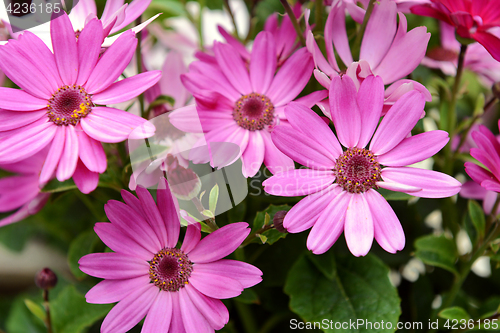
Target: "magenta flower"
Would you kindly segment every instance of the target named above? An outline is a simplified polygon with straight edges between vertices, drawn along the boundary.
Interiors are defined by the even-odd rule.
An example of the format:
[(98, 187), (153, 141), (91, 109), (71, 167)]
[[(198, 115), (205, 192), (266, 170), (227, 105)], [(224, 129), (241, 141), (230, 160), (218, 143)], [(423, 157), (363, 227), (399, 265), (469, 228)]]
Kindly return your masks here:
[[(259, 32), (254, 43), (249, 68), (245, 64), (244, 60), (233, 46), (216, 42), (214, 47), (215, 57), (206, 56), (207, 61), (198, 61), (191, 64), (189, 73), (182, 76), (184, 86), (195, 96), (197, 113), (193, 110), (184, 117), (174, 111), (170, 117), (173, 125), (184, 132), (198, 132), (202, 130), (205, 134), (204, 139), (207, 143), (218, 142), (230, 142), (240, 146), (242, 156), (244, 177), (253, 177), (263, 163), (273, 172), (294, 167), (293, 161), (278, 150), (271, 141), (270, 128), (280, 121), (285, 121), (284, 107), (302, 91), (311, 76), (313, 64), (310, 54), (303, 48), (294, 53), (275, 74), (277, 66), (276, 43), (272, 34), (268, 32)], [(326, 96), (326, 91), (320, 91), (301, 98), (300, 102), (310, 107)]]
[(160, 71), (147, 72), (114, 83), (132, 58), (137, 41), (132, 32), (125, 32), (100, 58), (101, 40), (94, 38), (103, 34), (101, 22), (95, 19), (91, 20), (76, 40), (68, 15), (64, 14), (51, 22), (51, 35), (54, 48), (53, 54), (43, 42), (30, 32), (26, 32), (17, 40), (11, 40), (5, 45), (0, 47), (0, 67), (11, 80), (22, 89), (0, 88), (0, 108), (11, 111), (0, 112), (0, 121), (3, 125), (0, 130), (0, 163), (12, 163), (28, 158), (48, 146), (49, 151), (38, 180), (42, 185), (52, 178), (54, 173), (60, 182), (72, 178), (83, 193), (91, 192), (97, 185), (99, 174), (106, 170), (107, 162), (101, 142), (114, 143), (126, 140), (135, 128), (142, 126), (132, 134), (133, 138), (151, 137), (156, 129), (144, 119), (124, 111), (95, 105), (102, 105), (123, 102), (135, 97), (157, 82), (161, 75)]
[[(4, 213), (16, 210), (14, 213), (0, 220), (0, 227), (20, 221), (29, 216), (35, 214), (43, 208), (50, 195), (49, 193), (41, 193), (38, 182), (39, 174), (42, 168), (47, 152), (47, 148), (26, 160), (10, 164), (1, 164), (0, 168), (14, 173), (16, 175), (0, 178), (0, 212)], [(0, 110), (1, 113), (6, 111)]]
[(415, 6), (411, 8), (412, 13), (419, 15), (433, 17), (455, 27), (457, 34), (461, 37), (469, 39), (473, 39), (480, 43), (497, 61), (500, 61), (500, 38), (496, 36), (492, 33), (492, 28), (500, 27), (500, 0), (431, 0), (431, 4), (426, 4)]
[(107, 315), (101, 327), (101, 332), (126, 332), (134, 326), (146, 315), (142, 332), (158, 333), (163, 332), (213, 332), (220, 329), (228, 322), (229, 316), (227, 309), (220, 300), (237, 296), (245, 289), (260, 282), (262, 273), (259, 269), (249, 264), (233, 260), (221, 259), (234, 251), (249, 234), (248, 224), (243, 222), (229, 224), (213, 232), (200, 241), (200, 223), (188, 225), (182, 246), (176, 249), (180, 227), (180, 220), (167, 184), (163, 179), (163, 188), (157, 191), (157, 205), (147, 189), (137, 187), (138, 198), (126, 191), (121, 191), (126, 204), (112, 200), (105, 205), (106, 214), (112, 223), (97, 223), (94, 229), (105, 244), (116, 252), (88, 254), (80, 259), (80, 269), (90, 275), (105, 279), (92, 288), (86, 295), (87, 303), (106, 303), (119, 302)]
[[(484, 212), (488, 215), (493, 213), (492, 211), (498, 196), (498, 193), (493, 191), (489, 191), (484, 188), (477, 183), (473, 181), (468, 181), (463, 184), (460, 192), (460, 196), (470, 199), (481, 200), (483, 201), (483, 208)], [(500, 214), (500, 207), (498, 207), (495, 215)]]
[(384, 88), (381, 77), (369, 76), (362, 82), (358, 92), (352, 79), (346, 75), (333, 78), (330, 88), (330, 102), (333, 120), (337, 134), (337, 138), (325, 122), (311, 110), (295, 103), (289, 105), (285, 111), (289, 125), (277, 126), (272, 135), (273, 140), (278, 148), (297, 162), (310, 168), (289, 171), (274, 175), (263, 183), (266, 192), (274, 195), (287, 196), (307, 195), (287, 213), (283, 225), (290, 233), (297, 233), (312, 227), (306, 246), (316, 254), (326, 253), (343, 231), (350, 251), (356, 256), (366, 255), (371, 247), (374, 237), (382, 248), (391, 253), (401, 250), (405, 244), (404, 232), (397, 217), (385, 199), (375, 190), (379, 187), (427, 198), (438, 198), (450, 196), (459, 192), (461, 183), (444, 173), (405, 166), (421, 161), (434, 155), (449, 141), (448, 134), (443, 131), (432, 131), (412, 136), (408, 135), (419, 119), (424, 109), (425, 100), (422, 94), (416, 91), (407, 92), (389, 110), (376, 129), (382, 112)]
[(479, 131), (472, 132), (472, 137), (478, 148), (471, 148), (470, 151), (471, 156), (484, 165), (486, 169), (472, 162), (465, 162), (465, 171), (472, 179), (488, 191), (492, 191), (500, 193), (500, 143), (490, 130), (484, 126), (479, 126)]

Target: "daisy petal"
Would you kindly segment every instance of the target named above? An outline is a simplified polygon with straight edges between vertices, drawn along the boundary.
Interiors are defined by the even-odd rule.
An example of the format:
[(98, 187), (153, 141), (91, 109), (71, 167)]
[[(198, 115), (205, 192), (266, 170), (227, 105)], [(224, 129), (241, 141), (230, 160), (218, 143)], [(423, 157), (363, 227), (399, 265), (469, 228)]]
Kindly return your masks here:
[(124, 233), (123, 234), (122, 230), (111, 223), (95, 223), (94, 230), (99, 237), (109, 248), (115, 252), (134, 257), (147, 261), (151, 260), (155, 254), (148, 250)]
[(357, 97), (357, 101), (359, 106), (361, 121), (361, 131), (359, 141), (356, 146), (358, 147), (364, 148), (370, 140), (379, 122), (384, 102), (384, 86), (382, 80), (379, 76), (374, 76), (370, 75), (361, 83)]
[(107, 279), (124, 279), (137, 277), (147, 275), (149, 270), (149, 266), (148, 262), (139, 258), (119, 253), (109, 252), (111, 253), (93, 253), (86, 255), (79, 260), (80, 269), (87, 274), (97, 277)]
[(196, 264), (196, 270), (200, 273), (205, 273), (223, 276), (231, 278), (240, 282), (244, 288), (248, 288), (254, 286), (262, 281), (262, 271), (256, 267), (247, 263), (235, 260), (222, 259), (214, 262), (203, 264)]
[(78, 142), (74, 126), (65, 126), (65, 136), (64, 149), (57, 170), (56, 175), (58, 180), (62, 182), (72, 177), (75, 171), (77, 165), (78, 159), (78, 153), (79, 149)]
[(30, 111), (42, 109), (47, 107), (47, 100), (41, 99), (30, 94), (22, 90), (9, 88), (0, 87), (0, 108), (9, 110), (20, 111)]
[(120, 280), (104, 280), (95, 285), (92, 289), (89, 290), (85, 296), (87, 302), (95, 304), (104, 304), (117, 302), (123, 299), (133, 291), (141, 288), (145, 285), (149, 284), (150, 280), (149, 276), (146, 275), (135, 278)]
[[(177, 207), (175, 205), (174, 200), (176, 200), (172, 195), (167, 182), (164, 178), (162, 178), (158, 187), (157, 192), (157, 196), (158, 208), (162, 218), (165, 226), (166, 240), (166, 247), (174, 247), (177, 243), (179, 237), (180, 227), (180, 220)], [(163, 229), (161, 232), (163, 233)]]
[(335, 178), (333, 171), (329, 170), (323, 171), (311, 169), (298, 169), (280, 173), (279, 173), (269, 178), (263, 182), (265, 192), (277, 196), (299, 196), (312, 194), (322, 190), (330, 186), (334, 182)]
[(68, 16), (64, 13), (63, 15), (51, 20), (51, 38), (54, 51), (54, 55), (60, 76), (64, 84), (69, 85), (73, 85), (76, 81), (78, 74), (78, 55), (77, 44), (74, 31)]
[(212, 333), (214, 330), (204, 316), (198, 310), (191, 300), (184, 287), (178, 291), (179, 302), (180, 308), (182, 315), (182, 319), (186, 332), (208, 333)]
[(252, 92), (252, 87), (246, 66), (238, 52), (231, 46), (227, 44), (217, 43), (214, 46), (215, 57), (221, 69), (226, 77), (231, 83), (233, 87), (237, 89), (240, 94), (245, 95)]
[(276, 70), (277, 62), (274, 37), (271, 33), (263, 31), (257, 35), (254, 41), (250, 62), (250, 78), (253, 91), (260, 94), (266, 94), (274, 76)]
[(348, 247), (352, 254), (357, 257), (366, 255), (369, 251), (372, 245), (374, 236), (374, 228), (372, 215), (364, 194), (350, 194), (350, 201), (346, 212), (344, 232)]
[(272, 141), (271, 134), (267, 131), (262, 131), (261, 135), (264, 141), (265, 146), (264, 163), (270, 172), (274, 174), (280, 172), (284, 172), (294, 168), (295, 166), (293, 160), (280, 151), (275, 145)]
[(101, 20), (93, 19), (86, 24), (84, 29), (81, 32), (78, 38), (77, 43), (79, 62), (78, 76), (76, 80), (76, 85), (84, 85), (87, 81), (98, 60), (101, 49), (102, 38), (98, 37), (103, 35), (103, 30)]
[(194, 224), (189, 224), (187, 227), (186, 233), (182, 244), (181, 249), (183, 252), (189, 254), (196, 246), (199, 242), (201, 238), (201, 225), (200, 223), (196, 223)]
[(106, 170), (107, 166), (107, 159), (103, 148), (101, 143), (88, 136), (81, 128), (80, 123), (76, 127), (76, 133), (78, 138), (79, 156), (82, 161), (89, 170), (98, 173), (102, 173)]
[(224, 325), (228, 323), (229, 317), (229, 313), (226, 307), (220, 300), (208, 297), (202, 294), (195, 288), (189, 284), (185, 288), (186, 292), (190, 299), (192, 303), (196, 306), (198, 310), (210, 324), (213, 329), (217, 330), (221, 329)]
[(97, 188), (99, 180), (99, 173), (95, 172), (89, 170), (81, 160), (78, 161), (75, 171), (72, 176), (73, 180), (78, 188), (82, 193), (87, 194), (93, 191)]
[(209, 297), (220, 299), (225, 299), (235, 297), (241, 294), (244, 288), (240, 282), (229, 277), (205, 272), (197, 272), (195, 263), (193, 270), (189, 279), (189, 283), (195, 288), (203, 294)]
[(162, 292), (160, 291), (157, 296), (150, 308), (148, 312), (141, 331), (143, 333), (151, 333), (168, 332), (172, 316), (173, 310), (173, 305), (172, 296), (170, 292)]
[[(146, 219), (152, 227), (154, 233), (158, 238), (160, 242), (162, 248), (166, 247), (169, 242), (167, 238), (167, 230), (165, 225), (171, 223), (176, 223), (178, 220), (177, 216), (175, 216), (176, 220), (164, 220), (157, 206), (169, 204), (163, 200), (165, 200), (165, 190), (158, 191), (161, 200), (157, 205), (154, 200), (150, 192), (146, 188), (139, 186), (136, 190), (137, 195), (141, 203)], [(170, 209), (173, 213), (177, 212), (171, 200), (169, 207), (164, 207)]]
[(39, 180), (40, 184), (45, 184), (51, 179), (56, 168), (59, 163), (64, 147), (66, 131), (64, 126), (58, 126), (52, 143), (51, 145), (40, 175), (40, 179)]
[(264, 158), (265, 151), (265, 147), (263, 139), (260, 131), (249, 131), (249, 135), (248, 144), (242, 156), (243, 168), (243, 176), (247, 178), (255, 176), (259, 170)]

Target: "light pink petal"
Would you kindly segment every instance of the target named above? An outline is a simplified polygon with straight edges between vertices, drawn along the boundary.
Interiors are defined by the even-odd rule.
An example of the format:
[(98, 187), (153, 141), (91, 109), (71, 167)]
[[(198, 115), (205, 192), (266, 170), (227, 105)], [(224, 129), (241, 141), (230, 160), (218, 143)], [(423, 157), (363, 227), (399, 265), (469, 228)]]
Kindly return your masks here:
[(98, 141), (109, 143), (114, 143), (123, 141), (129, 138), (132, 139), (137, 139), (150, 137), (154, 135), (155, 129), (154, 125), (142, 118), (128, 112), (116, 109), (104, 107), (94, 107), (91, 112), (87, 117), (81, 119), (81, 124), (84, 131), (92, 138)]
[[(246, 60), (246, 61), (250, 61), (251, 56), (247, 49), (245, 47), (241, 42), (226, 31), (223, 27), (219, 25), (218, 28), (217, 26), (219, 32), (229, 45), (233, 46), (238, 52), (242, 58)], [(267, 24), (267, 19), (266, 22)]]
[(255, 176), (259, 170), (264, 158), (265, 151), (265, 147), (263, 139), (261, 133), (263, 131), (249, 131), (248, 145), (243, 153), (242, 157), (243, 167), (243, 176), (247, 178)]
[(372, 245), (374, 236), (374, 225), (371, 212), (365, 197), (364, 193), (360, 194), (348, 194), (351, 198), (347, 208), (345, 219), (344, 233), (348, 248), (353, 255), (357, 257), (366, 255), (369, 251)]
[(205, 273), (223, 276), (231, 278), (240, 282), (244, 288), (248, 288), (254, 286), (262, 281), (262, 271), (253, 265), (243, 262), (235, 260), (222, 259), (217, 261), (205, 264), (195, 264), (195, 269), (200, 273)]
[(111, 253), (93, 253), (86, 255), (79, 260), (80, 270), (89, 275), (106, 279), (127, 279), (147, 275), (149, 270), (149, 265), (147, 261), (127, 255), (119, 253), (109, 252)]
[(170, 326), (173, 310), (173, 306), (172, 293), (170, 292), (160, 291), (157, 296), (155, 300), (151, 306), (148, 312), (142, 328), (141, 333), (151, 333), (168, 332)]
[(35, 154), (47, 146), (53, 139), (56, 132), (57, 126), (50, 122), (46, 122), (39, 124), (35, 123), (28, 126), (21, 131), (0, 141), (0, 163), (13, 163), (27, 158)]
[(359, 141), (356, 146), (358, 147), (364, 148), (370, 140), (379, 122), (384, 102), (384, 86), (382, 80), (379, 76), (373, 76), (369, 75), (361, 84), (357, 96), (357, 101), (359, 108), (361, 120), (361, 131)]
[(254, 41), (250, 62), (250, 76), (253, 92), (265, 95), (274, 77), (277, 65), (276, 50), (276, 46), (274, 38), (271, 33), (263, 31), (257, 35)]
[(65, 146), (65, 141), (66, 131), (65, 126), (57, 126), (56, 132), (44, 164), (40, 174), (40, 178), (39, 180), (40, 184), (44, 184), (48, 182), (52, 177), (58, 165)]
[(486, 180), (481, 183), (481, 184), (486, 190), (500, 193), (500, 183), (496, 180)]
[(388, 152), (378, 156), (378, 162), (384, 165), (391, 166), (405, 166), (422, 161), (434, 155), (442, 149), (449, 141), (448, 133), (444, 131), (436, 130), (415, 135), (402, 140), (398, 145)]
[[(174, 202), (175, 198), (173, 196), (166, 180), (162, 178), (157, 190), (157, 195), (158, 209), (161, 215), (162, 220), (157, 231), (162, 234), (166, 234), (165, 243), (167, 247), (175, 247), (179, 238), (180, 226), (180, 219), (179, 214)], [(137, 192), (138, 196), (139, 192)]]
[[(38, 213), (43, 207), (48, 200), (50, 195), (46, 193), (41, 193), (31, 201), (24, 205), (16, 212), (0, 220), (0, 227), (2, 227), (22, 220), (31, 215)], [(22, 198), (26, 199), (26, 195)]]
[(371, 189), (365, 193), (366, 200), (370, 209), (373, 220), (374, 228), (374, 237), (382, 248), (388, 252), (395, 253), (403, 249), (405, 245), (405, 236), (401, 224), (392, 208), (382, 196), (382, 195), (372, 189)]
[[(29, 111), (42, 109), (47, 107), (47, 100), (40, 99), (19, 89), (16, 89), (0, 87), (0, 108), (17, 111)], [(21, 113), (18, 114), (21, 115)]]
[(81, 128), (80, 123), (76, 127), (76, 134), (78, 138), (79, 157), (88, 169), (93, 172), (102, 173), (106, 170), (107, 164), (107, 159), (103, 148), (101, 143), (88, 136)]
[(158, 84), (162, 94), (170, 96), (175, 99), (174, 108), (176, 109), (185, 105), (190, 96), (188, 92), (181, 82), (181, 75), (187, 72), (187, 69), (181, 54), (174, 51), (168, 53), (162, 68), (162, 76)]
[(75, 184), (82, 193), (87, 194), (93, 191), (97, 188), (99, 180), (99, 173), (95, 172), (89, 170), (81, 160), (78, 161), (75, 171), (72, 176)]
[(493, 179), (494, 177), (492, 173), (477, 165), (471, 162), (465, 162), (464, 164), (466, 173), (476, 182), (480, 185), (484, 180)]
[(325, 209), (335, 198), (341, 192), (341, 188), (337, 185), (333, 185), (322, 191), (310, 195), (304, 198), (291, 208), (291, 209), (285, 216), (283, 226), (291, 233), (298, 233), (312, 227), (316, 222), (318, 218), (325, 210)]
[[(138, 186), (136, 190), (137, 195), (141, 203), (147, 221), (148, 221), (159, 240), (162, 248), (167, 247), (175, 247), (176, 243), (176, 239), (173, 245), (166, 245), (168, 244), (166, 224), (177, 223), (178, 219), (176, 215), (176, 209), (171, 200), (167, 203), (166, 190), (160, 190), (158, 191), (161, 201), (159, 201), (158, 206), (163, 205), (170, 205), (164, 208), (164, 211), (167, 215), (165, 221), (162, 216), (152, 196), (148, 190), (141, 186)], [(175, 213), (171, 215), (176, 216), (176, 220), (170, 220), (170, 213)], [(173, 239), (176, 235), (172, 235)]]
[(325, 25), (325, 44), (329, 62), (337, 71), (336, 65), (335, 54), (333, 48), (333, 44), (339, 56), (345, 65), (349, 66), (353, 61), (352, 55), (350, 49), (345, 22), (345, 9), (342, 2), (339, 2), (332, 7)]
[(335, 178), (334, 172), (330, 170), (298, 169), (292, 170), (286, 172), (278, 173), (264, 181), (263, 184), (265, 192), (277, 196), (299, 196), (312, 194), (322, 190), (330, 186), (334, 182)]
[(415, 196), (429, 198), (439, 198), (448, 197), (458, 193), (462, 184), (452, 177), (443, 173), (430, 170), (406, 167), (396, 168), (389, 167), (382, 169), (382, 177), (385, 181), (422, 188), (422, 191), (414, 192), (410, 194)]
[(333, 78), (330, 87), (330, 92), (329, 96), (330, 104), (330, 110), (333, 122), (337, 131), (337, 137), (342, 145), (349, 148), (355, 147), (358, 143), (361, 132), (361, 120), (360, 111), (357, 102), (357, 92), (356, 87), (352, 79), (348, 75), (338, 76)]
[(470, 151), (471, 156), (472, 156), (485, 165), (491, 172), (497, 176), (500, 176), (500, 159), (499, 155), (500, 151), (497, 149), (498, 143), (494, 137), (493, 138), (489, 137), (482, 133), (478, 131), (473, 131), (471, 135), (475, 142), (478, 146), (478, 148), (472, 148)]
[(271, 173), (284, 172), (294, 168), (294, 164), (293, 160), (278, 149), (272, 141), (271, 134), (267, 131), (262, 131), (261, 134), (264, 141), (265, 146), (264, 163)]
[(73, 85), (76, 81), (78, 74), (78, 55), (77, 44), (74, 31), (68, 16), (64, 13), (63, 15), (51, 20), (51, 38), (54, 51), (55, 60), (59, 71), (60, 76), (64, 84), (69, 85)]
[(122, 189), (120, 193), (125, 203), (131, 208), (138, 214), (142, 217), (145, 218), (145, 214), (140, 201), (138, 198), (131, 193), (126, 190)]
[(234, 101), (241, 97), (241, 93), (237, 91), (237, 89), (228, 79), (217, 64), (211, 64), (199, 61), (200, 62), (193, 62), (189, 67), (189, 73), (181, 75), (181, 80), (187, 90), (188, 90), (192, 93), (197, 93), (201, 90), (213, 90)]
[(311, 30), (307, 34), (306, 46), (308, 50), (312, 55), (315, 66), (324, 73), (329, 76), (334, 76), (334, 73), (338, 70), (336, 62), (332, 65), (330, 65), (321, 52)]
[(234, 48), (228, 44), (216, 43), (214, 47), (215, 56), (221, 70), (232, 85), (240, 94), (245, 95), (252, 92), (252, 88), (248, 72), (242, 58)]
[(376, 185), (382, 188), (393, 191), (409, 193), (413, 194), (415, 192), (421, 191), (422, 189), (421, 187), (417, 186), (412, 186), (404, 184), (397, 183), (392, 181), (378, 181), (380, 182), (376, 182)]
[[(493, 191), (486, 191), (486, 193), (484, 197), (483, 205), (483, 209), (486, 214), (491, 214), (495, 203), (497, 199), (498, 195), (498, 193)], [(496, 212), (495, 213), (497, 216), (500, 212), (500, 207), (498, 207)]]
[(126, 31), (110, 46), (100, 58), (89, 77), (85, 85), (86, 91), (90, 94), (95, 94), (100, 92), (109, 87), (120, 75), (129, 63), (135, 51), (137, 40), (132, 31)]
[(0, 178), (0, 212), (7, 212), (19, 208), (32, 200), (39, 194), (40, 190), (38, 186), (38, 181), (36, 175), (20, 175), (16, 176), (11, 176)]
[(350, 197), (345, 194), (348, 192), (342, 191), (324, 208), (317, 218), (316, 222), (312, 228), (307, 239), (307, 248), (315, 254), (322, 254), (329, 250), (339, 237), (344, 229), (344, 219), (349, 201)]
[(75, 171), (78, 160), (78, 151), (79, 153), (78, 139), (76, 135), (75, 128), (74, 126), (65, 126), (65, 134), (64, 149), (60, 159), (56, 174), (58, 180), (62, 182), (72, 177), (72, 176)]
[(95, 285), (92, 289), (89, 290), (85, 296), (87, 302), (95, 304), (104, 304), (117, 302), (123, 299), (137, 289), (142, 289), (142, 287), (149, 284), (150, 280), (149, 276), (145, 275), (136, 278), (115, 280), (104, 280)]
[[(307, 108), (311, 108), (318, 103), (319, 103), (323, 100), (328, 97), (328, 90), (322, 90), (318, 91), (315, 91), (309, 94), (296, 99), (293, 101), (295, 102), (307, 107)], [(289, 105), (292, 103), (288, 104)]]
[(275, 107), (284, 105), (294, 99), (303, 90), (310, 78), (314, 67), (313, 58), (306, 48), (301, 48), (292, 55), (282, 66), (274, 78), (266, 96), (270, 98)]
[(161, 71), (147, 71), (149, 72), (142, 73), (114, 83), (104, 90), (92, 96), (92, 102), (99, 104), (114, 104), (124, 102), (136, 97), (158, 82), (161, 76)]
[(146, 284), (140, 288), (136, 289), (112, 308), (104, 320), (101, 326), (101, 333), (107, 333), (126, 332), (135, 326), (148, 312), (159, 292), (158, 288), (152, 284)]
[(123, 234), (122, 230), (111, 223), (95, 223), (94, 230), (101, 240), (112, 250), (119, 253), (132, 257), (136, 257), (143, 260), (148, 261), (152, 260), (155, 254), (146, 249), (141, 245), (124, 233)]
[(389, 151), (399, 144), (411, 131), (421, 116), (424, 109), (425, 100), (422, 94), (416, 91), (412, 91), (407, 93), (394, 104), (382, 120), (370, 144), (370, 150), (374, 152), (377, 155), (381, 155)]
[(187, 227), (183, 242), (181, 248), (182, 251), (188, 254), (196, 247), (199, 242), (201, 238), (201, 225), (200, 223), (197, 223), (193, 224), (189, 224)]
[(209, 297), (220, 299), (232, 298), (240, 295), (244, 288), (240, 282), (232, 278), (226, 276), (205, 272), (198, 272), (195, 265), (188, 282), (195, 288), (203, 294)]
[(210, 324), (204, 316), (200, 312), (193, 303), (188, 295), (186, 290), (183, 288), (176, 293), (178, 293), (180, 309), (182, 314), (182, 319), (186, 332), (209, 333), (215, 332), (214, 331)]
[(147, 8), (151, 2), (151, 0), (135, 0), (131, 2), (130, 1), (129, 6), (126, 7), (123, 21), (119, 24), (117, 24), (112, 28), (110, 33), (114, 33), (122, 29), (142, 15)]
[(220, 300), (208, 297), (202, 294), (195, 288), (189, 284), (184, 288), (191, 301), (196, 307), (198, 310), (215, 330), (221, 329), (224, 325), (228, 323), (229, 319), (229, 313), (226, 307)]
[(46, 117), (46, 110), (27, 112), (8, 111), (6, 110), (0, 109), (0, 131), (7, 131), (20, 128), (24, 126), (29, 125), (42, 118), (42, 117)]
[(248, 228), (248, 224), (244, 222), (238, 222), (229, 224), (211, 233), (201, 240), (189, 254), (190, 260), (195, 263), (208, 263), (225, 257), (234, 251), (240, 245), (250, 232)]
[(182, 313), (179, 302), (179, 293), (171, 293), (173, 304), (173, 310), (170, 327), (169, 331), (174, 332), (185, 333), (189, 333), (191, 332), (186, 332), (182, 319)]
[[(477, 183), (473, 181), (467, 181), (467, 182), (463, 184), (460, 192), (460, 196), (466, 198), (470, 199), (483, 200), (487, 194), (487, 190), (482, 187)], [(490, 211), (491, 209), (493, 207), (490, 207)]]
[(87, 81), (95, 66), (98, 60), (101, 49), (102, 38), (98, 37), (103, 35), (103, 30), (101, 21), (94, 19), (85, 25), (85, 27), (81, 32), (77, 42), (79, 65), (78, 76), (76, 80), (76, 85), (84, 85)]
[(74, 28), (76, 29), (80, 29), (85, 26), (85, 22), (88, 16), (96, 16), (97, 12), (96, 5), (94, 0), (79, 0), (78, 2), (71, 11), (69, 15), (68, 15), (71, 21)]

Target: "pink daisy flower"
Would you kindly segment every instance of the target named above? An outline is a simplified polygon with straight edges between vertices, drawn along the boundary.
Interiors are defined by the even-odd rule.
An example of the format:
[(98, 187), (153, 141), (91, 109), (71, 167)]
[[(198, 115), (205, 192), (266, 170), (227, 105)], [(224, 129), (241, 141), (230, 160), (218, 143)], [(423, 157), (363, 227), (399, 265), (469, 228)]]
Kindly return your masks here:
[[(498, 196), (498, 193), (493, 191), (489, 191), (484, 188), (479, 184), (473, 181), (468, 181), (463, 184), (460, 192), (460, 196), (469, 199), (482, 200), (484, 204), (482, 204), (484, 212), (488, 215), (493, 213), (492, 211)], [(500, 214), (500, 207), (498, 207), (495, 215)]]
[(147, 189), (137, 187), (138, 198), (126, 191), (121, 191), (126, 204), (116, 201), (109, 201), (105, 206), (106, 214), (112, 223), (97, 223), (94, 229), (104, 243), (116, 252), (108, 253), (95, 253), (84, 256), (79, 261), (81, 270), (90, 275), (105, 279), (91, 289), (86, 295), (87, 303), (106, 303), (119, 302), (107, 315), (101, 327), (101, 332), (124, 333), (133, 327), (146, 315), (142, 332), (158, 333), (163, 332), (213, 332), (220, 329), (228, 322), (229, 316), (227, 309), (220, 300), (237, 296), (246, 288), (253, 286), (261, 281), (262, 272), (252, 265), (234, 260), (221, 259), (231, 253), (239, 246), (249, 233), (248, 224), (243, 222), (229, 224), (208, 235), (200, 241), (200, 223), (188, 225), (182, 246), (177, 248), (180, 226), (180, 220), (167, 184), (164, 179), (161, 183), (164, 188), (157, 191), (157, 205)]
[(459, 192), (461, 184), (450, 176), (434, 171), (404, 167), (431, 157), (449, 142), (448, 134), (443, 131), (432, 131), (412, 136), (408, 135), (419, 119), (424, 109), (425, 100), (422, 94), (416, 91), (407, 92), (390, 109), (377, 127), (382, 112), (384, 87), (381, 77), (369, 76), (363, 81), (358, 92), (352, 79), (346, 75), (333, 78), (330, 90), (330, 102), (333, 120), (337, 134), (337, 138), (325, 122), (311, 110), (295, 103), (289, 105), (285, 111), (289, 125), (277, 126), (272, 135), (273, 141), (279, 149), (299, 163), (310, 168), (289, 171), (274, 175), (263, 183), (266, 192), (274, 195), (287, 196), (307, 195), (286, 214), (283, 225), (290, 233), (297, 233), (312, 227), (306, 246), (316, 254), (325, 253), (344, 231), (348, 247), (356, 257), (368, 254), (374, 237), (382, 248), (391, 253), (401, 250), (405, 244), (404, 232), (396, 215), (385, 199), (375, 190), (379, 187), (411, 194), (418, 197), (437, 198), (450, 196)]
[(0, 131), (0, 163), (12, 163), (28, 158), (48, 146), (49, 151), (38, 180), (42, 185), (52, 178), (54, 173), (60, 182), (72, 178), (83, 193), (91, 192), (97, 185), (99, 174), (106, 170), (107, 162), (101, 142), (114, 143), (126, 140), (135, 128), (142, 126), (133, 132), (133, 138), (145, 138), (154, 135), (155, 128), (144, 119), (124, 111), (96, 105), (102, 105), (123, 102), (135, 97), (157, 82), (161, 75), (160, 71), (147, 72), (114, 83), (131, 60), (137, 41), (132, 32), (126, 32), (100, 57), (101, 40), (94, 38), (102, 35), (102, 24), (97, 18), (90, 21), (77, 39), (66, 13), (51, 22), (51, 32), (54, 54), (43, 42), (30, 32), (26, 32), (17, 40), (11, 40), (5, 45), (0, 47), (0, 67), (11, 80), (22, 89), (0, 88), (0, 108), (7, 110), (0, 113), (0, 121), (3, 125)]
[(492, 191), (500, 193), (500, 144), (496, 137), (489, 129), (482, 125), (480, 125), (478, 131), (473, 131), (471, 135), (478, 148), (471, 148), (470, 151), (471, 156), (484, 165), (486, 169), (472, 162), (465, 162), (465, 171), (472, 179), (488, 191)]
[[(309, 81), (313, 68), (312, 58), (305, 48), (296, 51), (282, 66), (277, 72), (276, 41), (270, 32), (259, 32), (254, 43), (249, 67), (234, 47), (228, 44), (216, 43), (214, 47), (215, 56), (212, 61), (209, 55), (207, 61), (198, 61), (190, 64), (190, 72), (181, 77), (185, 87), (194, 95), (197, 109), (181, 117), (174, 111), (171, 116), (172, 124), (182, 131), (189, 132), (199, 132), (199, 122), (205, 135), (201, 140), (206, 140), (207, 144), (214, 142), (230, 142), (240, 146), (243, 164), (243, 173), (245, 177), (253, 177), (263, 163), (273, 172), (294, 167), (293, 161), (278, 150), (271, 141), (270, 128), (280, 121), (285, 121), (284, 108), (289, 102), (295, 99)], [(320, 91), (301, 98), (300, 102), (310, 107), (320, 100), (326, 97), (326, 91)], [(199, 163), (209, 161), (193, 161)]]

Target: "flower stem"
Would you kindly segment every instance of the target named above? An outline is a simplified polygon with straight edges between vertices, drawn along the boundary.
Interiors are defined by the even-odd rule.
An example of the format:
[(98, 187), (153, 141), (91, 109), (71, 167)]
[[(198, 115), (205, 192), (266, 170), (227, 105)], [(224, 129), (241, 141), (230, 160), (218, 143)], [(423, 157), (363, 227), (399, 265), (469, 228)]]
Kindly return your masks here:
[[(138, 32), (137, 35), (138, 42), (136, 50), (136, 56), (137, 74), (140, 74), (142, 71), (142, 32)], [(148, 118), (146, 113), (145, 115), (144, 97), (141, 93), (138, 97), (140, 108), (141, 116), (146, 119)], [(141, 16), (140, 16), (136, 19), (135, 23), (137, 27), (139, 25), (142, 23)]]
[(458, 91), (460, 86), (460, 83), (464, 68), (464, 62), (465, 54), (467, 49), (467, 45), (462, 44), (460, 50), (458, 61), (457, 72), (455, 78), (454, 84), (452, 88), (452, 93), (451, 97), (450, 106), (448, 110), (448, 130), (452, 138), (455, 133), (456, 121), (456, 103), (458, 95)]
[(291, 20), (291, 21), (298, 36), (300, 42), (302, 46), (306, 46), (306, 42), (302, 30), (292, 9), (288, 3), (287, 0), (280, 0), (286, 12)]
[(228, 12), (234, 27), (234, 34), (236, 38), (240, 39), (238, 29), (235, 18), (229, 4), (229, 0), (224, 0), (224, 4)]
[[(374, 8), (375, 2), (375, 0), (370, 0), (362, 23), (357, 33), (353, 48), (353, 54), (354, 59), (359, 59), (359, 55), (362, 41), (364, 34), (367, 25)], [(357, 52), (355, 56), (354, 52)]]
[(45, 323), (47, 328), (47, 332), (50, 333), (54, 332), (53, 331), (52, 328), (50, 312), (49, 297), (49, 290), (45, 289), (44, 291), (43, 289), (43, 297), (44, 301), (43, 303), (46, 313), (46, 318)]
[(323, 0), (315, 0), (315, 21), (316, 25), (315, 30), (321, 33), (323, 32)]
[(235, 300), (234, 303), (239, 316), (243, 325), (243, 326), (245, 333), (254, 333), (258, 332), (255, 319), (254, 319), (249, 305), (243, 303)]

